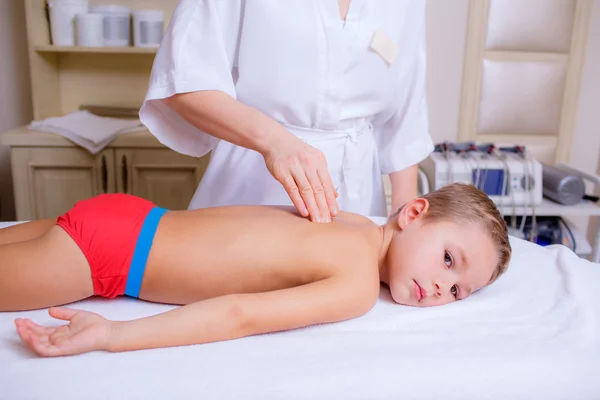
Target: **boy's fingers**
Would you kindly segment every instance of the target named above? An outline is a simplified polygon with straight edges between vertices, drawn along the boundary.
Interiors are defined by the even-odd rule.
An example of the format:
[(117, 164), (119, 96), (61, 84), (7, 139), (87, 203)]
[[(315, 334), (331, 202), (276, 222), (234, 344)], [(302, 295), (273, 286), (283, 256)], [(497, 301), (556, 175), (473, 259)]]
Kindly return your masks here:
[(46, 335), (51, 334), (54, 330), (54, 328), (47, 328), (36, 324), (30, 320), (24, 320), (23, 325), (25, 326), (33, 332), (39, 335)]
[(39, 355), (46, 356), (57, 356), (61, 355), (61, 351), (55, 346), (46, 341), (44, 342), (34, 335), (31, 335), (32, 345), (33, 350), (37, 352)]
[(78, 311), (68, 308), (64, 308), (52, 307), (49, 309), (49, 313), (52, 317), (63, 320), (69, 320), (73, 318), (73, 317), (77, 312)]
[(22, 341), (27, 344), (28, 343), (27, 339), (29, 332), (29, 330), (25, 327), (21, 326), (17, 326), (17, 333)]
[(30, 331), (26, 329), (24, 329), (20, 332), (19, 333), (19, 337), (20, 335), (21, 339), (26, 346), (37, 353), (37, 351), (35, 347), (35, 339), (36, 335)]
[(49, 345), (47, 335), (39, 336), (29, 328), (23, 325), (17, 327), (17, 332), (20, 338), (25, 345), (37, 354), (44, 356), (59, 355), (56, 349)]

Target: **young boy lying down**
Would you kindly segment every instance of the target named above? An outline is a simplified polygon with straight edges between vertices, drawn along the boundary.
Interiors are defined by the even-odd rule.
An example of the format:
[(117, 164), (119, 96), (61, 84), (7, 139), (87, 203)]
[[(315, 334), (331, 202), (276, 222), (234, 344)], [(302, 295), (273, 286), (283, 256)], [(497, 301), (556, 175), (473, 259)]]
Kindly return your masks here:
[[(317, 224), (299, 216), (291, 209), (263, 206), (236, 206), (184, 211), (166, 211), (145, 200), (128, 195), (110, 194), (79, 202), (58, 220), (39, 220), (0, 230), (0, 312), (49, 308), (50, 315), (70, 323), (56, 328), (42, 327), (27, 319), (17, 319), (15, 323), (19, 336), (26, 345), (42, 356), (62, 356), (98, 350), (115, 352), (213, 342), (355, 318), (369, 311), (377, 301), (381, 282), (387, 285), (395, 302), (412, 306), (436, 306), (463, 299), (494, 281), (507, 267), (511, 253), (506, 226), (494, 203), (472, 185), (453, 184), (407, 203), (381, 227), (364, 217), (342, 212), (331, 224)], [(109, 298), (125, 295), (152, 302), (184, 305), (165, 313), (130, 321), (110, 321), (95, 313), (54, 307), (87, 298), (94, 295)]]

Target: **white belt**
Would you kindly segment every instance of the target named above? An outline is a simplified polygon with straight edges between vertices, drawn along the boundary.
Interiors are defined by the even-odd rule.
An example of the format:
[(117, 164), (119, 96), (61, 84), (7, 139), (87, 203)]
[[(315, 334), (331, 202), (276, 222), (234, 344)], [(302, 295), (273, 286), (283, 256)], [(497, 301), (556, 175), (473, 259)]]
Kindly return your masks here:
[(344, 140), (344, 154), (342, 164), (342, 174), (349, 199), (356, 200), (361, 197), (361, 190), (366, 180), (371, 180), (371, 164), (373, 161), (372, 155), (376, 148), (373, 134), (372, 118), (359, 118), (341, 122), (342, 128), (338, 130), (329, 130), (315, 129), (283, 124), (281, 124), (293, 134), (304, 141), (311, 141), (315, 142), (336, 139)]

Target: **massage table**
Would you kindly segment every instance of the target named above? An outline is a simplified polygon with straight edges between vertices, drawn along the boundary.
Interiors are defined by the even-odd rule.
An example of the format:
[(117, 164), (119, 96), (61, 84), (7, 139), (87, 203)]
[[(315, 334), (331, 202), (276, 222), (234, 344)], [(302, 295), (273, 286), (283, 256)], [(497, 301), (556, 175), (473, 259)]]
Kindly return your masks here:
[[(63, 323), (49, 317), (46, 310), (0, 314), (0, 399), (290, 399), (571, 399), (600, 399), (600, 265), (579, 258), (565, 246), (556, 245), (546, 248), (511, 237), (514, 256), (508, 271), (494, 284), (474, 294), (466, 300), (435, 308), (415, 308), (394, 304), (387, 290), (382, 289), (377, 303), (371, 311), (362, 317), (343, 322), (208, 344), (120, 353), (96, 352), (63, 358), (40, 358), (21, 344), (13, 324), (15, 317), (27, 317), (41, 324), (57, 325)], [(127, 320), (156, 314), (174, 308), (129, 298), (111, 300), (94, 298), (76, 303), (72, 307), (96, 312), (110, 319)]]

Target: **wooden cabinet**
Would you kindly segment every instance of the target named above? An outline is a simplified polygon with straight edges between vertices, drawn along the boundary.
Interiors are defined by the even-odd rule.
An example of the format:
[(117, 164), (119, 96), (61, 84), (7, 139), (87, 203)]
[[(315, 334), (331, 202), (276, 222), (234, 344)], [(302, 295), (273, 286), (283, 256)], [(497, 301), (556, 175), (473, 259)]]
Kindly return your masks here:
[(185, 156), (166, 149), (119, 149), (115, 150), (117, 170), (117, 186), (119, 192), (126, 193), (149, 199), (159, 206), (169, 209), (186, 209), (195, 191), (206, 168), (207, 160), (203, 158), (199, 159)]
[(84, 150), (73, 148), (32, 148), (16, 148), (11, 151), (11, 159), (16, 210), (18, 219), (37, 219), (57, 216), (64, 212), (77, 201), (94, 196), (104, 190), (114, 190), (113, 163), (112, 151), (104, 151), (97, 157), (92, 156)]
[(78, 147), (58, 135), (28, 131), (25, 127), (0, 135), (0, 143), (11, 147), (11, 161), (17, 221), (57, 217), (73, 206), (75, 202), (104, 193), (127, 193), (151, 200), (159, 206), (170, 209), (186, 209), (208, 165), (209, 157), (196, 158), (183, 155), (164, 147), (148, 132), (140, 132), (124, 135), (118, 138), (108, 147), (96, 155)]
[[(195, 158), (176, 153), (162, 145), (147, 131), (121, 135), (100, 153), (95, 155), (56, 134), (30, 131), (26, 126), (0, 134), (0, 144), (10, 147), (16, 220), (27, 220), (58, 216), (73, 206), (75, 202), (103, 193), (128, 193), (148, 199), (167, 209), (186, 209), (208, 164), (209, 157)], [(35, 120), (64, 115), (90, 105), (107, 108), (139, 109), (145, 96), (156, 48), (54, 46), (51, 41), (46, 0), (24, 0), (27, 23), (27, 39), (32, 90), (32, 106)], [(157, 9), (164, 12), (166, 27), (178, 0), (119, 0), (118, 4), (135, 9)]]

